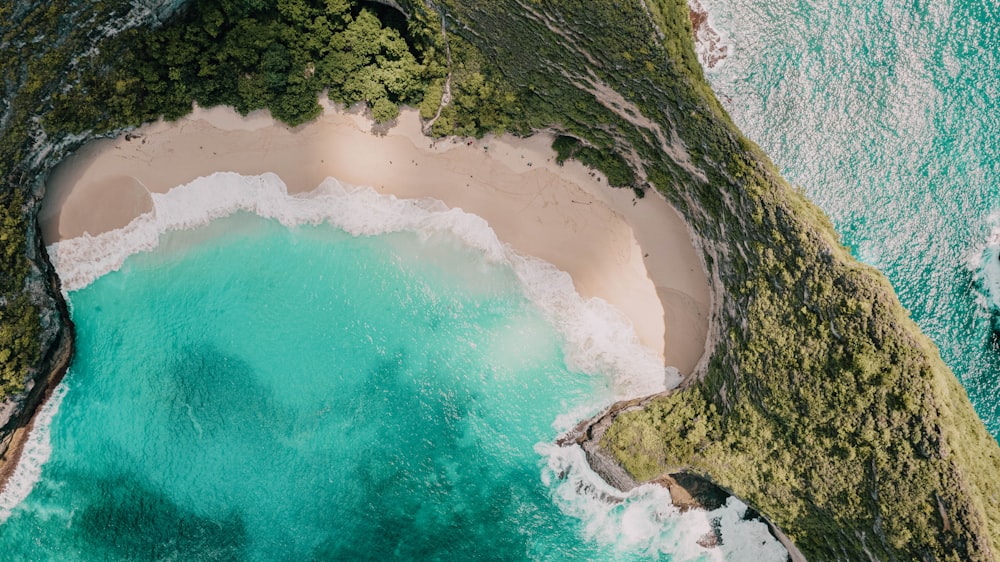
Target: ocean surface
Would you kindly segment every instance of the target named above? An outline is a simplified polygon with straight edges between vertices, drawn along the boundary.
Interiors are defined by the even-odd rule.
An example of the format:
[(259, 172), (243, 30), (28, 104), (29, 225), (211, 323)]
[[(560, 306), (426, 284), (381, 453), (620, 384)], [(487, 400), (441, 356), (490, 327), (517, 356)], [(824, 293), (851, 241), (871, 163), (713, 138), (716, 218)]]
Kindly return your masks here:
[[(785, 553), (760, 522), (741, 520), (746, 507), (734, 500), (716, 511), (677, 512), (664, 489), (646, 485), (625, 496), (607, 487), (588, 469), (580, 449), (552, 446), (559, 433), (616, 399), (653, 392), (675, 382), (608, 305), (577, 296), (567, 275), (541, 261), (517, 255), (500, 243), (482, 219), (427, 201), (402, 201), (328, 180), (313, 197), (289, 197), (278, 177), (219, 174), (153, 197), (156, 211), (122, 231), (62, 244), (52, 252), (67, 288), (78, 335), (78, 354), (64, 383), (41, 414), (13, 483), (0, 499), (0, 551), (4, 560), (703, 560), (781, 560)], [(723, 544), (709, 549), (697, 543), (715, 528)]]
[(884, 272), (923, 331), (939, 346), (942, 356), (964, 385), (981, 417), (994, 435), (1000, 435), (1000, 345), (992, 327), (1000, 303), (1000, 4), (975, 0), (876, 0), (869, 2), (838, 0), (774, 0), (766, 1), (700, 0), (729, 55), (706, 76), (737, 125), (769, 154), (786, 178), (825, 210), (854, 256)]

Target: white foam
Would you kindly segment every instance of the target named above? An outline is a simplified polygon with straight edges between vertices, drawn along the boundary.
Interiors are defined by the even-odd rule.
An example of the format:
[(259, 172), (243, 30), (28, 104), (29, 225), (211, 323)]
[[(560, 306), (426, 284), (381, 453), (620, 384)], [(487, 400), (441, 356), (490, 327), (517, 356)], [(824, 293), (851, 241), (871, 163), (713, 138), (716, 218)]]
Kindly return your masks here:
[(15, 509), (30, 493), (40, 478), (43, 465), (47, 462), (51, 453), (50, 434), (52, 420), (58, 411), (66, 392), (66, 385), (60, 384), (35, 417), (32, 429), (25, 443), (17, 466), (0, 495), (0, 523), (6, 521)]
[[(564, 513), (583, 520), (584, 538), (628, 552), (637, 552), (652, 559), (667, 555), (673, 560), (754, 560), (758, 562), (787, 560), (787, 552), (761, 521), (743, 519), (747, 506), (735, 498), (730, 498), (726, 505), (714, 510), (691, 509), (683, 513), (672, 504), (668, 490), (660, 485), (646, 484), (625, 494), (612, 488), (590, 469), (582, 449), (577, 446), (563, 447), (548, 443), (539, 443), (535, 450), (547, 460), (542, 472), (542, 480), (552, 491), (554, 501)], [(713, 547), (703, 540), (714, 528), (718, 529), (721, 540)]]
[[(656, 354), (641, 345), (628, 319), (600, 298), (583, 299), (575, 290), (570, 276), (547, 262), (519, 254), (500, 241), (484, 219), (429, 199), (414, 200), (379, 194), (371, 188), (348, 186), (330, 177), (309, 194), (290, 195), (278, 175), (243, 176), (233, 173), (218, 173), (152, 196), (154, 209), (123, 228), (96, 236), (87, 235), (55, 244), (48, 250), (67, 292), (83, 288), (101, 276), (120, 268), (127, 256), (156, 248), (163, 233), (205, 225), (212, 220), (243, 210), (277, 220), (287, 226), (328, 223), (356, 236), (411, 231), (425, 237), (448, 232), (484, 254), (489, 261), (510, 264), (527, 296), (562, 335), (568, 367), (581, 372), (606, 374), (611, 380), (615, 400), (648, 395), (676, 386), (681, 378), (676, 369), (664, 369)], [(694, 511), (681, 514), (671, 504), (666, 489), (648, 485), (627, 496), (619, 495), (590, 470), (581, 452), (542, 444), (538, 450), (549, 462), (542, 479), (553, 489), (557, 502), (566, 513), (584, 519), (589, 537), (631, 550), (638, 549), (654, 552), (706, 552), (695, 542), (711, 528), (709, 516)], [(558, 418), (554, 425), (562, 432), (604, 404), (589, 404)], [(619, 498), (622, 509), (613, 508), (593, 495), (595, 489), (600, 496)]]
[(213, 220), (242, 210), (279, 221), (286, 226), (328, 223), (356, 236), (411, 231), (426, 236), (446, 231), (483, 253), (490, 261), (510, 264), (522, 284), (526, 295), (564, 337), (568, 366), (576, 371), (609, 374), (613, 379), (616, 399), (652, 394), (679, 383), (680, 377), (674, 369), (665, 370), (654, 352), (641, 345), (628, 319), (605, 301), (597, 298), (583, 299), (575, 290), (570, 276), (545, 261), (519, 254), (500, 241), (484, 219), (431, 199), (399, 199), (390, 195), (383, 195), (370, 188), (350, 186), (328, 177), (316, 190), (302, 195), (289, 195), (286, 186), (276, 174), (246, 176), (223, 171), (177, 187), (164, 194), (152, 194), (153, 210), (135, 219), (125, 227), (95, 236), (86, 235), (54, 244), (48, 249), (66, 292), (83, 288), (104, 274), (119, 269), (129, 255), (154, 249), (163, 233), (202, 226)]
[(725, 63), (732, 49), (729, 39), (725, 33), (724, 28), (719, 27), (715, 22), (715, 18), (708, 0), (704, 2), (697, 0), (688, 0), (690, 9), (705, 16), (706, 20), (699, 28), (694, 29), (694, 46), (696, 55), (704, 70), (710, 72), (720, 69)]
[(985, 312), (1000, 312), (1000, 213), (994, 212), (988, 217), (987, 222), (990, 229), (990, 233), (985, 241), (973, 247), (966, 256), (966, 266), (973, 274), (975, 284), (978, 290), (977, 301)]

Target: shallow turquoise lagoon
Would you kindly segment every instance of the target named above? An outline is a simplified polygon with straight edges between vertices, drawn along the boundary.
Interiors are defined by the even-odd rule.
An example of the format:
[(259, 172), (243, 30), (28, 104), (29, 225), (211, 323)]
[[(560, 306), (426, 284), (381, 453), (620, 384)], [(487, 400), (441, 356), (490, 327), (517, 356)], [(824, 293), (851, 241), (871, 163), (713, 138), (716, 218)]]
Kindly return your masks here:
[(541, 457), (532, 450), (538, 441), (556, 437), (551, 422), (563, 411), (607, 394), (604, 380), (566, 370), (556, 334), (521, 295), (511, 272), (487, 264), (452, 239), (426, 243), (409, 234), (355, 238), (327, 226), (287, 229), (278, 223), (244, 215), (222, 220), (198, 232), (173, 234), (160, 252), (132, 257), (122, 269), (71, 295), (80, 348), (52, 434), (53, 453), (42, 480), (24, 507), (0, 529), (5, 553), (16, 542), (33, 557), (54, 558), (71, 551), (83, 558), (277, 559), (472, 558), (516, 559), (535, 554), (583, 555), (539, 478)]
[(739, 521), (742, 507), (679, 515), (662, 489), (649, 487), (626, 497), (607, 488), (587, 470), (578, 449), (561, 450), (549, 444), (566, 425), (610, 402), (616, 396), (614, 377), (567, 368), (566, 339), (527, 297), (515, 271), (449, 234), (404, 232), (356, 237), (327, 224), (286, 227), (276, 221), (241, 212), (194, 230), (165, 234), (155, 251), (130, 256), (121, 268), (69, 294), (78, 331), (78, 354), (64, 385), (41, 422), (50, 432), (50, 447), (35, 442), (41, 472), (32, 491), (0, 527), (0, 549), (5, 560), (475, 560), (722, 559), (724, 550), (706, 551), (695, 543), (713, 524), (748, 529), (729, 538), (733, 549), (746, 537), (762, 556), (781, 552), (759, 524)]

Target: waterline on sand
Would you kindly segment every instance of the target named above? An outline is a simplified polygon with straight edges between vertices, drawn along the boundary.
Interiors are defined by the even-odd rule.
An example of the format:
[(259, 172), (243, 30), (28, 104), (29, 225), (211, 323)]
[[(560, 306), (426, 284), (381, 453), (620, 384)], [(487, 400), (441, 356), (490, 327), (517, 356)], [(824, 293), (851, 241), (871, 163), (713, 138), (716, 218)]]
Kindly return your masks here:
[[(199, 244), (198, 227), (243, 210), (274, 220), (296, 231), (309, 232), (313, 225), (329, 224), (358, 238), (410, 231), (426, 242), (452, 236), (480, 254), (486, 263), (509, 267), (526, 297), (558, 331), (563, 357), (571, 371), (602, 374), (608, 379), (607, 390), (590, 400), (566, 402), (551, 424), (560, 433), (613, 400), (655, 393), (678, 379), (665, 371), (655, 354), (641, 348), (625, 317), (599, 299), (583, 299), (576, 293), (569, 276), (545, 262), (518, 254), (498, 239), (483, 219), (431, 200), (404, 200), (379, 194), (370, 189), (347, 186), (330, 178), (312, 193), (289, 196), (283, 183), (275, 175), (247, 176), (223, 173), (204, 178), (162, 194), (153, 194), (154, 209), (119, 231), (63, 241), (51, 247), (54, 261), (73, 295), (114, 269), (130, 275), (129, 255), (154, 250), (168, 232), (180, 230), (191, 232), (187, 243)], [(666, 489), (645, 486), (630, 494), (598, 495), (588, 493), (603, 484), (577, 449), (562, 449), (543, 441), (535, 445), (542, 480), (561, 512), (583, 522), (582, 537), (613, 553), (612, 557), (626, 559), (665, 552), (675, 559), (724, 559), (728, 548), (740, 544), (739, 536), (752, 537), (747, 544), (775, 545), (762, 523), (742, 521), (739, 505), (726, 512), (680, 514), (670, 505)], [(492, 343), (510, 351), (511, 342), (519, 354), (533, 355), (533, 336)], [(194, 411), (184, 410), (198, 439), (211, 431)], [(722, 545), (706, 546), (697, 542), (715, 528), (724, 539)], [(187, 247), (165, 249), (183, 258)]]

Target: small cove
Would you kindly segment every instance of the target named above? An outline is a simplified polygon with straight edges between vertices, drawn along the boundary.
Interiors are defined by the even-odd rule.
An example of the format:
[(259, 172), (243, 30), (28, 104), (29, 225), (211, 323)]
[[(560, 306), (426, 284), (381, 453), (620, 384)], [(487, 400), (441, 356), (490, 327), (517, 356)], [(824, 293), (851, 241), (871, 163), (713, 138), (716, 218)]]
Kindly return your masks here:
[[(506, 254), (481, 220), (464, 229), (427, 228), (438, 212), (453, 224), (465, 215), (416, 208), (424, 229), (355, 236), (324, 222), (273, 220), (242, 212), (187, 230), (160, 235), (155, 250), (128, 256), (121, 267), (70, 293), (80, 350), (51, 426), (51, 454), (33, 491), (0, 529), (0, 541), (16, 560), (69, 554), (70, 559), (232, 559), (245, 560), (383, 558), (558, 559), (721, 559), (730, 549), (756, 547), (762, 556), (777, 549), (759, 523), (738, 521), (741, 506), (682, 514), (667, 503), (666, 491), (650, 486), (625, 497), (601, 486), (577, 455), (548, 446), (561, 430), (617, 398), (662, 388), (663, 372), (651, 355), (653, 380), (636, 380), (638, 351), (617, 341), (620, 320), (601, 306), (567, 292), (568, 277), (539, 261)], [(739, 528), (725, 547), (707, 550), (696, 544), (716, 521)]]

